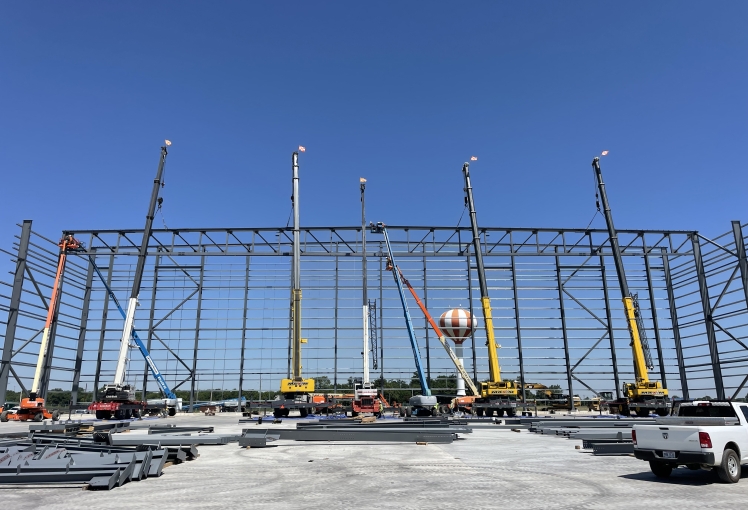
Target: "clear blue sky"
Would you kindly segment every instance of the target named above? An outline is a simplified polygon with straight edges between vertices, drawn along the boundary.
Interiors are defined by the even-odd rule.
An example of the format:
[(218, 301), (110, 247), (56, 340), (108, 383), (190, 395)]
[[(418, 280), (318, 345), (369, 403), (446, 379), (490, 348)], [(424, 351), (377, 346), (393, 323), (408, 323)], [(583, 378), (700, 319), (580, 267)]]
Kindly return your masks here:
[[(727, 230), (731, 219), (748, 219), (745, 213), (748, 67), (747, 2), (472, 2), (378, 2), (369, 6), (353, 2), (58, 2), (4, 2), (0, 8), (0, 160), (4, 196), (0, 202), (0, 241), (7, 250), (17, 221), (33, 218), (36, 230), (55, 238), (62, 228), (141, 228), (163, 138), (173, 141), (166, 172), (165, 215), (169, 227), (284, 226), (290, 209), (290, 154), (300, 143), (308, 148), (301, 161), (302, 225), (350, 225), (359, 222), (358, 177), (367, 176), (367, 217), (393, 224), (455, 224), (462, 210), (461, 164), (474, 154), (480, 159), (472, 168), (479, 218), (485, 226), (585, 227), (595, 210), (590, 159), (605, 148), (611, 153), (602, 163), (619, 228), (697, 229), (710, 236)], [(11, 268), (3, 256), (2, 273)]]

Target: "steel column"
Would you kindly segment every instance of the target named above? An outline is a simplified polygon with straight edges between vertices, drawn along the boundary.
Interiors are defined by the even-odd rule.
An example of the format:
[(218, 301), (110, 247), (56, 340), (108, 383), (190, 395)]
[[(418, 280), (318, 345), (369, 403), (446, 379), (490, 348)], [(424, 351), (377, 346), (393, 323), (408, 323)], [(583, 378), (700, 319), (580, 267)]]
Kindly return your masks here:
[[(469, 244), (466, 244), (465, 252), (466, 256), (467, 266), (468, 299), (470, 318), (474, 317), (472, 284), (471, 265), (470, 248)], [(471, 342), (473, 373), (473, 379), (477, 384), (479, 380), (477, 373), (477, 358), (475, 340), (475, 328), (471, 328)]]
[(526, 402), (525, 393), (525, 378), (523, 356), (521, 327), (517, 284), (515, 258), (513, 252), (510, 256), (511, 264), (512, 281), (515, 323), (515, 328), (517, 337), (518, 351), (518, 355), (520, 374), (521, 391), (523, 402)]
[[(158, 269), (160, 264), (161, 256), (157, 254), (155, 257), (153, 279), (153, 287), (151, 293), (151, 302), (147, 335), (147, 348), (148, 352), (151, 352), (152, 340), (154, 332), (155, 306), (157, 294), (158, 276)], [(145, 363), (143, 376), (142, 393), (142, 399), (147, 400), (147, 387), (149, 371), (148, 363)], [(162, 370), (162, 374), (165, 377)]]
[(706, 332), (715, 384), (715, 388), (718, 399), (725, 399), (725, 394), (717, 341), (714, 326), (707, 279), (705, 273), (699, 239), (697, 234), (692, 234), (691, 237), (695, 266), (702, 304)]
[[(104, 344), (106, 333), (106, 326), (108, 315), (108, 308), (110, 299), (108, 292), (104, 291), (104, 298), (102, 314), (100, 334), (96, 368), (94, 376), (93, 401), (98, 401), (98, 395)], [(111, 289), (111, 284), (114, 262), (114, 254), (110, 254), (109, 260), (107, 278), (107, 284)]]
[[(657, 351), (660, 370), (660, 378), (664, 389), (667, 389), (666, 373), (658, 320), (656, 309), (656, 304), (653, 285), (649, 256), (646, 245), (643, 246), (645, 267), (650, 305), (654, 330), (656, 347)], [(644, 236), (641, 237), (644, 243)]]
[(92, 290), (94, 269), (92, 264), (89, 259), (83, 301), (80, 319), (80, 327), (74, 369), (71, 393), (72, 405), (78, 404), (78, 395), (85, 340), (87, 329), (87, 324), (90, 305), (90, 299)]
[[(239, 376), (237, 401), (239, 413), (241, 411), (244, 376), (245, 349), (246, 343), (247, 319), (249, 288), (250, 266), (250, 255), (246, 255), (244, 287), (243, 311), (242, 324), (241, 347), (240, 355)], [(263, 395), (258, 395), (261, 400)]]
[(563, 293), (563, 284), (561, 274), (560, 259), (558, 254), (559, 250), (559, 247), (555, 247), (556, 256), (555, 256), (557, 280), (559, 298), (560, 316), (561, 321), (567, 374), (567, 380), (570, 403), (570, 410), (574, 409), (574, 397), (572, 377), (572, 371), (570, 362), (570, 358), (567, 327), (566, 321), (564, 300)]
[(746, 257), (746, 251), (741, 225), (739, 221), (732, 221), (733, 233), (736, 245), (736, 249), (738, 257), (738, 263), (741, 275), (741, 281), (746, 302), (747, 307), (748, 305), (748, 261)]
[(199, 285), (195, 323), (195, 337), (193, 353), (193, 362), (191, 378), (190, 401), (190, 409), (193, 409), (195, 398), (196, 380), (197, 370), (198, 350), (200, 331), (200, 326), (202, 301), (204, 277), (205, 259), (205, 255), (202, 253), (200, 268)]
[(18, 250), (16, 258), (16, 267), (14, 275), (14, 279), (9, 306), (8, 318), (6, 326), (6, 330), (2, 355), (2, 363), (0, 366), (0, 403), (6, 403), (6, 398), (8, 381), (10, 370), (10, 364), (12, 356), (16, 332), (20, 305), (26, 269), (26, 264), (32, 221), (30, 220), (24, 220), (22, 226)]
[[(334, 392), (337, 393), (338, 379), (338, 319), (339, 311), (338, 313), (339, 297), (339, 259), (336, 255), (335, 260), (335, 279), (334, 302), (334, 379), (333, 383), (334, 387)], [(336, 242), (336, 253), (338, 249), (338, 245)]]
[(687, 377), (678, 323), (677, 310), (670, 272), (669, 261), (666, 248), (662, 248), (661, 252), (664, 274), (668, 297), (671, 321), (674, 342), (681, 384), (681, 388), (684, 399), (689, 399), (689, 394)]
[(380, 368), (381, 386), (380, 391), (383, 396), (384, 394), (384, 380), (384, 363), (383, 332), (384, 312), (383, 289), (383, 263), (381, 255), (382, 250), (380, 242), (379, 272), (379, 296), (380, 302), (379, 313), (379, 338), (380, 358), (379, 356)]
[(607, 327), (610, 345), (611, 356), (614, 378), (616, 394), (617, 399), (621, 399), (621, 388), (617, 364), (617, 360), (613, 330), (607, 281), (604, 255), (600, 254), (600, 262), (601, 274), (604, 297), (606, 313)]

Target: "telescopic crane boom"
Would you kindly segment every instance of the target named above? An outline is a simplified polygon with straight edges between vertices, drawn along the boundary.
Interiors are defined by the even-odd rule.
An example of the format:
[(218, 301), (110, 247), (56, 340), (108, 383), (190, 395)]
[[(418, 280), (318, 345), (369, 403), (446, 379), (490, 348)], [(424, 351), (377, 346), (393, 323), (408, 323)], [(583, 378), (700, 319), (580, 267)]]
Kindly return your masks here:
[(299, 211), (299, 175), (298, 152), (292, 152), (292, 176), (293, 232), (292, 279), (291, 313), (292, 319), (292, 365), (291, 378), (282, 379), (280, 392), (283, 398), (277, 398), (273, 403), (273, 412), (276, 417), (287, 416), (290, 408), (298, 408), (302, 417), (306, 417), (312, 407), (311, 393), (314, 392), (315, 384), (314, 379), (303, 379), (302, 374), (301, 345), (308, 340), (301, 338), (301, 305), (302, 291), (300, 281), (300, 234)]
[(650, 381), (648, 370), (654, 368), (648, 343), (642, 321), (637, 296), (631, 293), (626, 278), (617, 232), (614, 226), (612, 215), (601, 170), (599, 157), (594, 157), (592, 164), (603, 208), (603, 213), (606, 221), (612, 253), (623, 301), (625, 317), (630, 335), (636, 383), (624, 383), (623, 387), (624, 395), (623, 401), (608, 403), (613, 407), (618, 406), (622, 414), (629, 415), (631, 406), (635, 408), (638, 415), (648, 415), (652, 411), (662, 415), (669, 414), (668, 410), (672, 404), (667, 398), (668, 390), (663, 387), (661, 381)]
[(465, 201), (469, 209), (473, 241), (472, 241), (478, 276), (487, 342), (489, 367), (489, 381), (480, 383), (480, 399), (476, 399), (474, 407), (480, 416), (485, 411), (487, 415), (491, 416), (495, 409), (501, 417), (505, 411), (510, 415), (514, 415), (517, 406), (518, 388), (514, 381), (502, 381), (494, 332), (492, 312), (486, 277), (476, 213), (474, 203), (468, 163), (464, 163), (463, 170), (465, 189)]

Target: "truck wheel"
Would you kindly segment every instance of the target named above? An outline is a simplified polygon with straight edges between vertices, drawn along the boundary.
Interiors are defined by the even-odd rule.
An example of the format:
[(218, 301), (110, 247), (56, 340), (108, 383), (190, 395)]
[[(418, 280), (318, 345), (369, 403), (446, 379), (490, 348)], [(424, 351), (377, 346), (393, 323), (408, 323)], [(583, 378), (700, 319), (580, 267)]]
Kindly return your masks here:
[(299, 411), (301, 419), (302, 418), (306, 418), (308, 415), (308, 409), (304, 408), (300, 408)]
[(0, 422), (7, 422), (9, 421), (8, 416), (8, 411), (2, 411), (4, 412), (0, 413)]
[(60, 413), (59, 410), (54, 410), (51, 415), (53, 421), (58, 421), (60, 417)]
[(740, 460), (737, 454), (731, 449), (726, 448), (724, 451), (722, 461), (717, 470), (719, 477), (723, 482), (730, 483), (736, 483), (740, 480), (741, 474), (741, 467)]
[(41, 412), (37, 413), (36, 413), (33, 418), (33, 421), (38, 422), (39, 422), (43, 421), (44, 417), (43, 413)]
[(176, 411), (177, 412), (175, 407), (170, 407), (168, 410), (168, 415), (172, 417), (176, 415)]
[(476, 411), (477, 416), (479, 417), (483, 417), (484, 415), (484, 408), (477, 408)]
[(668, 478), (672, 471), (672, 466), (668, 464), (663, 463), (654, 461), (649, 461), (651, 472), (657, 477), (660, 478)]
[(640, 417), (649, 417), (650, 411), (647, 409), (641, 408), (637, 408), (637, 416)]
[(657, 409), (656, 412), (657, 415), (662, 417), (670, 415), (667, 408), (659, 408), (661, 409)]
[(499, 409), (496, 411), (496, 415), (499, 417), (503, 417), (505, 414), (505, 410), (503, 409)]
[(486, 408), (485, 411), (485, 416), (488, 417), (489, 417), (493, 416), (494, 412), (494, 410), (490, 408)]

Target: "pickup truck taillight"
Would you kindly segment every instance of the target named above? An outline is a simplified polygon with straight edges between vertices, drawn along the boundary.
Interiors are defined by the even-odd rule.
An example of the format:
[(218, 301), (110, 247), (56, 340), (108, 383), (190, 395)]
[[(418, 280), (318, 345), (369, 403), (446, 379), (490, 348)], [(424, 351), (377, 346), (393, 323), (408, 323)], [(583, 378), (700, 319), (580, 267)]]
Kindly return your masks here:
[(711, 439), (708, 433), (706, 432), (699, 432), (699, 438), (700, 446), (703, 448), (712, 448), (712, 444)]
[(636, 432), (635, 430), (632, 430), (631, 436), (632, 434), (632, 439), (633, 445), (637, 445)]

